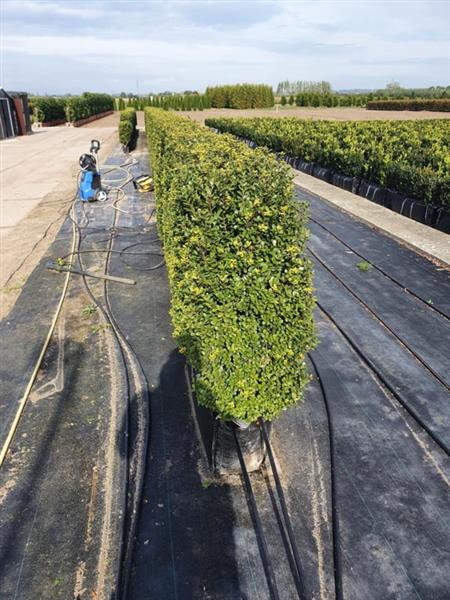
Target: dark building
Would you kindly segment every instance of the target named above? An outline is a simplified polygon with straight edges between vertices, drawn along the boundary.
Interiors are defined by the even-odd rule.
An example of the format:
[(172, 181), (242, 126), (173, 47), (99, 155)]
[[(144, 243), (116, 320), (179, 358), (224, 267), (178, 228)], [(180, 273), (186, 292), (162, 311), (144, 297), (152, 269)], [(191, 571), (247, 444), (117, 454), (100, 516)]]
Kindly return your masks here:
[(31, 133), (31, 123), (30, 112), (28, 102), (28, 94), (25, 92), (10, 92), (0, 89), (0, 139), (3, 139)]

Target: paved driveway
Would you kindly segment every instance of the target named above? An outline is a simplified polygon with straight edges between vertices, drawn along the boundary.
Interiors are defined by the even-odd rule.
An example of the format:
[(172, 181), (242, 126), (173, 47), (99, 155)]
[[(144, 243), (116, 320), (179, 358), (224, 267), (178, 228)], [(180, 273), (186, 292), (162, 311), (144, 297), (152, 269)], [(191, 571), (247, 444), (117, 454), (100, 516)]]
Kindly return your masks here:
[(76, 179), (78, 171), (78, 158), (84, 152), (88, 152), (91, 139), (99, 139), (102, 144), (100, 159), (107, 157), (117, 140), (117, 129), (112, 122), (104, 126), (101, 119), (95, 127), (72, 128), (67, 126), (37, 129), (30, 136), (23, 136), (0, 142), (0, 318), (7, 314), (27, 277), (42, 256), (58, 230), (76, 190)]
[(55, 127), (38, 129), (31, 135), (5, 140), (0, 143), (1, 162), (0, 167), (1, 203), (0, 222), (0, 234), (4, 237), (6, 230), (16, 226), (49, 192), (70, 188), (76, 177), (79, 155), (89, 150), (89, 141), (95, 137), (106, 144), (114, 137), (115, 127), (100, 128), (98, 127), (86, 128)]

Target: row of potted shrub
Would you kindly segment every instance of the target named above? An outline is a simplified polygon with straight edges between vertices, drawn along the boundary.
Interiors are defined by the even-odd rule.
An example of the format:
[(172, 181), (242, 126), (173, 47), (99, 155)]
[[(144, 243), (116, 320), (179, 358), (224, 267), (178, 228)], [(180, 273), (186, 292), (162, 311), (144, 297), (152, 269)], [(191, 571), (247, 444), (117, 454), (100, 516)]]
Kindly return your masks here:
[(53, 97), (32, 97), (30, 100), (30, 108), (35, 121), (45, 123), (66, 122), (76, 122), (100, 114), (106, 113), (114, 110), (114, 98), (107, 94), (92, 93), (86, 92), (79, 96), (74, 96), (61, 98)]
[(294, 201), (291, 177), (288, 167), (263, 148), (253, 151), (232, 136), (218, 136), (196, 123), (170, 112), (147, 107), (145, 118), (155, 189), (159, 233), (163, 243), (171, 291), (171, 313), (176, 340), (195, 372), (194, 386), (198, 402), (211, 410), (222, 419), (250, 423), (261, 417), (272, 420), (282, 410), (299, 401), (310, 378), (305, 362), (305, 355), (315, 344), (312, 311), (314, 307), (311, 264), (305, 255), (307, 207)]
[(56, 122), (66, 122), (65, 105), (65, 101), (63, 98), (43, 97), (31, 97), (29, 100), (30, 111), (34, 121), (51, 123)]
[(367, 102), (366, 108), (370, 110), (383, 110), (406, 111), (431, 111), (450, 112), (450, 98), (440, 99), (432, 99), (420, 98), (418, 99), (388, 99), (371, 101)]
[(342, 122), (305, 120), (294, 118), (273, 119), (269, 118), (238, 119), (210, 118), (204, 122), (210, 127), (239, 136), (271, 149), (350, 177), (356, 177), (385, 188), (391, 188), (423, 203), (444, 206), (450, 206), (450, 167), (448, 159), (450, 152), (450, 120), (408, 121)]
[(120, 111), (120, 117), (118, 129), (119, 140), (123, 147), (128, 150), (133, 149), (135, 145), (137, 136), (137, 119), (136, 110), (133, 108), (127, 108), (127, 109)]
[(273, 107), (275, 99), (271, 86), (263, 84), (237, 84), (235, 85), (225, 85), (210, 87), (206, 89), (205, 95), (210, 98), (211, 106), (215, 108), (230, 108), (235, 109), (262, 108)]
[(116, 105), (119, 111), (131, 106), (137, 110), (143, 110), (147, 107), (162, 108), (166, 110), (189, 111), (203, 110), (211, 107), (211, 98), (205, 94), (191, 93), (187, 94), (165, 95), (157, 95), (145, 97), (131, 98), (127, 102), (122, 98), (116, 99)]

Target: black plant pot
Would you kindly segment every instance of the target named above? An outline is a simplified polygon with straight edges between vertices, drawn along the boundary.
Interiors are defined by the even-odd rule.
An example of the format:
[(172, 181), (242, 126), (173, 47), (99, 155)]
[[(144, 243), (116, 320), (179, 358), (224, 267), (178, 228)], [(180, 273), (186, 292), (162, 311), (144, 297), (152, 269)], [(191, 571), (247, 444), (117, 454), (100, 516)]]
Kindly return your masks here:
[(431, 225), (434, 223), (436, 216), (436, 212), (435, 208), (431, 205), (427, 205), (411, 198), (405, 198), (403, 202), (399, 213), (421, 223)]
[(323, 167), (317, 166), (317, 164), (314, 168), (313, 172), (313, 176), (322, 180), (328, 183), (331, 183), (333, 175), (333, 171), (330, 169)]
[[(241, 465), (239, 457), (239, 449), (247, 469), (250, 472), (258, 470), (262, 465), (265, 459), (266, 453), (266, 449), (261, 429), (258, 424), (254, 423), (244, 426), (240, 426), (234, 422), (227, 422), (217, 419), (214, 422), (212, 453), (212, 467), (215, 473), (222, 475), (241, 473)], [(266, 430), (270, 436), (271, 424), (266, 422)]]
[(309, 175), (313, 174), (314, 167), (314, 163), (308, 162), (300, 159), (297, 161), (297, 165), (296, 168), (301, 171)]
[(361, 179), (358, 191), (358, 195), (359, 195), (382, 206), (388, 206), (386, 190), (368, 182)]
[(405, 196), (401, 193), (395, 191), (388, 188), (386, 191), (386, 206), (395, 212), (400, 214), (404, 207)]
[[(266, 454), (266, 448), (261, 429), (257, 423), (241, 424), (230, 421), (224, 421), (220, 419), (210, 410), (198, 404), (192, 385), (192, 370), (186, 366), (187, 378), (197, 431), (205, 455), (210, 467), (215, 474), (222, 475), (238, 474), (242, 472), (239, 456), (239, 449), (249, 472), (258, 470), (264, 462)], [(271, 422), (265, 422), (267, 432), (270, 438)]]
[(361, 180), (357, 177), (348, 177), (339, 173), (332, 172), (331, 183), (336, 186), (341, 188), (347, 192), (351, 192), (354, 194), (358, 193), (359, 187)]
[(445, 233), (450, 233), (450, 211), (446, 208), (441, 207), (436, 209), (436, 215), (434, 227), (439, 230)]

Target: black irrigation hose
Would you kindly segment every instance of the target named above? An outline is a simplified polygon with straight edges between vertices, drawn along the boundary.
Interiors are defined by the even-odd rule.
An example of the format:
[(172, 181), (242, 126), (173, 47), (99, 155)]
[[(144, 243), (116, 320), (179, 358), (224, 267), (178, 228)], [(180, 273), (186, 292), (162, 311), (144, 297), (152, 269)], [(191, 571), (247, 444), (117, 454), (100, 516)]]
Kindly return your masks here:
[[(148, 437), (148, 409), (149, 405), (148, 384), (141, 364), (131, 344), (127, 341), (115, 319), (109, 300), (107, 282), (104, 282), (103, 292), (105, 307), (98, 303), (87, 282), (86, 277), (82, 276), (83, 282), (91, 300), (100, 310), (104, 317), (111, 326), (118, 346), (125, 374), (127, 393), (127, 422), (126, 426), (127, 438), (129, 438), (131, 395), (132, 391), (129, 370), (132, 366), (128, 364), (125, 354), (129, 354), (128, 360), (134, 359), (140, 381), (140, 390), (144, 396), (140, 413), (146, 417), (144, 425), (141, 455), (145, 456), (147, 451)], [(139, 516), (140, 499), (142, 494), (145, 472), (145, 464), (140, 470), (136, 466), (134, 474), (136, 480), (134, 497), (130, 500), (130, 483), (131, 471), (128, 463), (126, 486), (127, 492), (125, 499), (123, 529), (119, 552), (121, 562), (116, 584), (119, 595), (125, 600), (127, 593), (137, 523)], [(123, 253), (112, 249), (113, 240), (117, 231), (116, 225), (117, 215), (116, 211), (113, 226), (110, 230), (110, 236), (104, 241), (108, 241), (108, 248), (104, 251), (107, 255), (105, 263), (105, 273), (107, 273), (110, 258), (112, 253)], [(81, 250), (82, 235), (79, 223), (71, 217), (78, 231), (78, 241), (76, 254), (81, 269), (83, 269), (82, 255), (90, 250)], [(132, 511), (127, 511), (130, 501), (132, 504)], [(138, 385), (135, 380), (136, 392)], [(129, 532), (125, 531), (128, 524)], [(153, 210), (149, 220), (153, 217)], [(128, 513), (129, 520), (125, 519)], [(90, 218), (86, 217), (88, 224)], [(128, 182), (127, 178), (123, 185)], [(139, 423), (139, 414), (137, 419)]]
[[(152, 209), (151, 213), (142, 225), (134, 227), (110, 227), (107, 231), (109, 231), (110, 235), (114, 235), (114, 237), (118, 237), (123, 234), (128, 236), (133, 235), (139, 236), (145, 233), (145, 228), (150, 222), (157, 210)], [(85, 238), (92, 233), (99, 233), (105, 231), (105, 227), (88, 227), (90, 220), (88, 216), (84, 212), (84, 204), (83, 209), (84, 217), (88, 224), (81, 226), (85, 233)], [(101, 240), (96, 240), (97, 243), (101, 243), (108, 242), (109, 237)], [(159, 241), (158, 235), (153, 237), (150, 241), (155, 242)], [(73, 217), (69, 214), (70, 221), (73, 221)], [(111, 205), (103, 205), (102, 208), (106, 208)]]
[(155, 265), (150, 267), (140, 268), (125, 261), (123, 257), (124, 254), (131, 256), (155, 256), (164, 257), (163, 253), (159, 250), (144, 252), (126, 252), (127, 249), (139, 245), (144, 245), (154, 243), (150, 241), (148, 242), (140, 242), (127, 247), (121, 250), (93, 249), (77, 251), (68, 254), (60, 258), (64, 260), (72, 256), (78, 256), (84, 254), (99, 253), (114, 254), (118, 254), (121, 262), (133, 269), (140, 271), (152, 271), (162, 267), (164, 264), (164, 259)]
[[(128, 534), (124, 538), (121, 551), (122, 563), (118, 579), (118, 589), (122, 599), (126, 600), (134, 548), (136, 532), (138, 523), (145, 476), (145, 458), (147, 454), (149, 431), (149, 409), (150, 403), (148, 382), (141, 363), (131, 344), (125, 337), (115, 319), (109, 299), (107, 281), (104, 280), (104, 299), (113, 324), (122, 339), (122, 342), (131, 356), (130, 361), (134, 360), (136, 372), (135, 391), (136, 400), (142, 394), (141, 403), (136, 402), (136, 435), (134, 451), (135, 460), (134, 471), (134, 492), (131, 502), (131, 510), (128, 514)], [(137, 243), (119, 251), (114, 251), (113, 246), (118, 216), (117, 211), (114, 215), (113, 226), (108, 241), (108, 252), (105, 263), (105, 274), (107, 273), (112, 253), (118, 252), (120, 258), (127, 248), (146, 243)], [(153, 270), (163, 265), (163, 261), (149, 270)], [(139, 163), (135, 158), (130, 165), (131, 166)], [(147, 222), (151, 220), (155, 210), (153, 209)], [(128, 178), (121, 186), (129, 182)], [(151, 253), (136, 253), (145, 255)], [(154, 243), (153, 239), (147, 243)]]
[(303, 570), (300, 557), (291, 522), (284, 493), (279, 476), (272, 449), (269, 439), (264, 419), (260, 416), (258, 423), (262, 432), (264, 442), (268, 455), (282, 512), (284, 522), (284, 526), (286, 530), (290, 544), (296, 570), (295, 579), (296, 588), (300, 599), (306, 598), (303, 582)]
[(125, 247), (122, 250), (118, 251), (120, 255), (119, 257), (122, 262), (128, 266), (136, 270), (141, 271), (152, 271), (161, 268), (164, 264), (164, 259), (155, 265), (150, 267), (137, 267), (136, 265), (132, 265), (124, 260), (124, 255), (127, 256), (142, 256), (151, 255), (164, 257), (163, 256), (162, 252), (154, 251), (156, 252), (128, 252), (129, 249), (142, 245), (152, 244), (155, 242), (149, 241), (147, 242), (138, 242)]
[(233, 426), (233, 434), (244, 481), (246, 495), (253, 521), (255, 525), (257, 539), (262, 561), (271, 598), (271, 600), (280, 600), (279, 593), (277, 587), (274, 573), (270, 559), (268, 549), (256, 503), (249, 475), (245, 463), (235, 428)]
[(337, 275), (315, 252), (308, 248), (308, 252), (346, 289), (362, 306), (363, 306), (393, 335), (439, 382), (447, 391), (450, 391), (450, 387), (442, 377), (435, 371), (431, 365), (425, 360), (405, 341), (359, 296), (353, 289), (344, 282), (342, 278)]
[[(148, 443), (149, 415), (149, 406), (150, 402), (148, 382), (145, 376), (142, 365), (130, 342), (126, 339), (116, 321), (112, 309), (109, 298), (107, 282), (105, 279), (104, 284), (104, 294), (105, 302), (111, 318), (113, 326), (118, 330), (119, 334), (128, 350), (134, 360), (138, 370), (138, 379), (140, 379), (140, 390), (143, 395), (141, 405), (137, 409), (138, 413), (137, 420), (137, 428), (139, 431), (139, 415), (142, 418), (143, 436), (141, 440), (141, 448), (138, 450), (139, 440), (139, 436), (136, 434), (136, 446), (135, 448), (136, 456), (141, 457), (141, 463), (144, 462), (140, 469), (138, 459), (135, 474), (135, 488), (131, 513), (129, 516), (129, 531), (126, 537), (127, 542), (125, 548), (122, 547), (122, 554), (123, 562), (119, 580), (119, 589), (123, 600), (126, 600), (133, 555), (133, 551), (137, 527), (140, 511), (141, 498), (143, 493), (145, 472), (145, 456), (147, 455)], [(105, 265), (105, 274), (107, 271), (111, 253), (108, 253)], [(111, 249), (112, 249), (113, 237), (110, 238)], [(136, 398), (140, 395), (136, 392)]]
[(341, 327), (327, 310), (317, 301), (317, 306), (328, 318), (343, 336), (355, 352), (377, 377), (403, 407), (413, 418), (429, 435), (440, 448), (445, 452), (447, 456), (450, 456), (450, 447), (435, 434), (429, 426), (425, 423), (420, 415), (414, 408), (409, 405), (408, 401), (386, 378), (383, 374), (370, 359), (365, 354), (352, 339), (346, 331)]
[(430, 309), (434, 310), (447, 320), (450, 320), (450, 316), (435, 306), (430, 304), (420, 296), (409, 288), (404, 286), (402, 283), (379, 266), (371, 261), (355, 250), (352, 246), (347, 243), (324, 225), (310, 216), (309, 220), (324, 229), (324, 230), (349, 249), (356, 255), (373, 266), (377, 270), (394, 283), (401, 287), (406, 292), (413, 296), (426, 305)]
[[(112, 324), (109, 314), (102, 305), (98, 303), (86, 279), (86, 275), (81, 275), (85, 289), (94, 305), (98, 307), (103, 317), (110, 326), (114, 335), (119, 353), (121, 365), (125, 376), (127, 395), (126, 409), (125, 432), (126, 437), (128, 440), (129, 416), (129, 410), (131, 391), (129, 376), (124, 352), (116, 331)], [(78, 261), (81, 271), (84, 267), (81, 255), (81, 245), (82, 239), (80, 226), (75, 219), (72, 219), (78, 232), (77, 253)], [(127, 500), (127, 494), (125, 494), (123, 510), (123, 532), (120, 540), (119, 555), (121, 560), (123, 553), (123, 549), (125, 537), (125, 529), (126, 519), (125, 519)], [(128, 473), (129, 469), (127, 467), (126, 472), (126, 489), (128, 489)], [(117, 578), (117, 589), (119, 588), (120, 582), (120, 569)]]
[(333, 566), (335, 593), (336, 600), (344, 600), (342, 580), (342, 561), (339, 540), (339, 521), (338, 510), (336, 466), (334, 439), (335, 439), (334, 428), (328, 397), (316, 363), (311, 354), (308, 354), (309, 358), (311, 362), (321, 389), (327, 417), (329, 444), (330, 466), (331, 475), (330, 479), (331, 483), (331, 499), (332, 521), (333, 553)]

